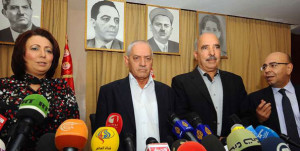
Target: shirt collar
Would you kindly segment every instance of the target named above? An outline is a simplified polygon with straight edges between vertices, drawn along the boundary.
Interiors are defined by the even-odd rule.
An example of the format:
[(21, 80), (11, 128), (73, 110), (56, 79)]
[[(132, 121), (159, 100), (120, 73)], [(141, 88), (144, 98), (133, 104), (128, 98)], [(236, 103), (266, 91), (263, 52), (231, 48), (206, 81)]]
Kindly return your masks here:
[(157, 44), (159, 48), (163, 51), (164, 49), (165, 46), (166, 48), (166, 52), (168, 49), (168, 42), (165, 44), (163, 44), (158, 41), (154, 38), (153, 37), (154, 40)]
[[(131, 72), (129, 72), (129, 78), (130, 82), (134, 82), (135, 83), (139, 86), (137, 81), (134, 76), (133, 76)], [(144, 89), (148, 87), (151, 83), (153, 83), (154, 80), (153, 79), (151, 75), (149, 75), (149, 78), (147, 83), (144, 88)]]
[[(12, 34), (12, 36), (14, 40), (15, 42), (17, 38), (21, 33), (14, 31), (10, 26), (10, 30)], [(27, 31), (31, 29), (32, 28), (32, 24), (25, 30), (26, 31)]]
[(99, 39), (96, 39), (95, 37), (95, 47), (97, 48), (101, 48), (102, 46), (106, 46), (107, 49), (111, 49), (111, 48), (113, 41), (112, 39), (110, 42), (106, 43), (103, 41)]
[[(197, 68), (199, 72), (203, 77), (206, 72), (203, 70), (198, 66), (197, 67)], [(215, 75), (216, 76), (220, 75), (219, 74), (219, 69), (217, 69), (217, 71)]]
[[(288, 92), (290, 93), (294, 93), (294, 91), (295, 93), (294, 88), (290, 80), (287, 85), (283, 87), (283, 88), (284, 89)], [(276, 93), (280, 93), (278, 91), (281, 89), (282, 89), (282, 88), (279, 88), (272, 87), (273, 93), (275, 94)]]

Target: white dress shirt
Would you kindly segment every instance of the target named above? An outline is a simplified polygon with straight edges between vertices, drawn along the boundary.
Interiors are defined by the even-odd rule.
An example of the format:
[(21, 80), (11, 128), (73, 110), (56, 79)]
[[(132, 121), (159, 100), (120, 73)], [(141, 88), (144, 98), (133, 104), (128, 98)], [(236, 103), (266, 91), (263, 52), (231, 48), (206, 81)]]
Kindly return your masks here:
[(136, 80), (130, 72), (129, 74), (129, 79), (132, 98), (133, 103), (135, 120), (136, 128), (136, 142), (137, 146), (136, 150), (139, 151), (144, 151), (146, 147), (146, 141), (149, 137), (153, 137), (157, 139), (160, 143), (159, 128), (158, 111), (156, 95), (155, 90), (155, 84), (151, 76), (149, 76), (149, 79), (147, 83), (144, 88), (141, 88)]
[(106, 48), (107, 49), (111, 49), (111, 48), (113, 41), (113, 40), (107, 43), (95, 38), (95, 48), (102, 48), (104, 45)]
[(154, 38), (154, 40), (162, 52), (168, 52), (168, 42), (165, 44), (163, 44), (158, 41)]

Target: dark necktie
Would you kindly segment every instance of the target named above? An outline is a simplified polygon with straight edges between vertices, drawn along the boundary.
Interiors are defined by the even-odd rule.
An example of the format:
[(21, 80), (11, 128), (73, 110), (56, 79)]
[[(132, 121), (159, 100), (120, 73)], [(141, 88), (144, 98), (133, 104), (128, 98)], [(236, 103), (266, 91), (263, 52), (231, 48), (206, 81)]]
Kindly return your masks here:
[(283, 89), (280, 89), (278, 92), (282, 94), (282, 107), (285, 120), (287, 132), (287, 135), (294, 141), (298, 143), (300, 142), (299, 140), (299, 136), (295, 119), (293, 111), (291, 104), (291, 103), (285, 92), (287, 90)]

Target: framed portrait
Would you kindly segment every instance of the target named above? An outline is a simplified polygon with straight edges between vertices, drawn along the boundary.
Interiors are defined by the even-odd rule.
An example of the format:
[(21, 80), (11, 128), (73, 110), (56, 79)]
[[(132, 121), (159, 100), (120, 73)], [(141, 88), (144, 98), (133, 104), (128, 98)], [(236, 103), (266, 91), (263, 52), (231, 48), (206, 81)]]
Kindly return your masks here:
[(146, 38), (150, 45), (154, 53), (159, 54), (167, 54), (180, 55), (180, 51), (179, 47), (180, 41), (180, 31), (179, 33), (180, 25), (180, 9), (157, 6), (151, 5), (147, 5), (147, 9), (146, 13), (147, 19), (147, 29), (146, 33), (147, 37)]
[(0, 4), (1, 13), (0, 16), (0, 43), (3, 44), (9, 44), (13, 45), (15, 41), (19, 35), (20, 34), (28, 30), (30, 30), (38, 28), (42, 26), (42, 17), (41, 15), (43, 10), (42, 8), (43, 4), (43, 0), (12, 0), (8, 1), (1, 1)]
[(86, 0), (86, 19), (85, 42), (85, 50), (95, 50), (114, 51), (125, 52), (124, 44), (125, 42), (125, 7), (126, 3), (124, 2), (108, 0)]
[(215, 34), (218, 38), (220, 42), (221, 48), (221, 58), (227, 58), (227, 54), (226, 37), (226, 17), (222, 15), (212, 14), (205, 13), (201, 12), (197, 12), (198, 26), (197, 31), (198, 35), (202, 35), (200, 34), (207, 32), (211, 32)]

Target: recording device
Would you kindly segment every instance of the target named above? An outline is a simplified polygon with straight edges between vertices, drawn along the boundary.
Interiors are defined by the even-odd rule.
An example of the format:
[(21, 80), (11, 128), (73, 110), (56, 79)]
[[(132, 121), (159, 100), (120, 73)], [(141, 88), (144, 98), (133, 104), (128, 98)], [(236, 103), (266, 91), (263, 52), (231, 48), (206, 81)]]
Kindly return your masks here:
[(252, 125), (249, 126), (245, 128), (250, 131), (257, 137), (258, 137), (258, 135), (256, 131)]
[(265, 138), (261, 143), (262, 147), (262, 151), (290, 151), (290, 149), (286, 143), (281, 139), (277, 137), (267, 137), (269, 138)]
[(193, 133), (196, 137), (199, 142), (201, 142), (203, 138), (204, 137), (208, 135), (211, 135), (212, 134), (211, 130), (208, 125), (205, 125), (203, 124), (201, 119), (197, 113), (193, 112), (186, 114), (185, 117), (187, 121), (191, 124), (194, 129)]
[(179, 147), (180, 146), (184, 143), (188, 141), (185, 139), (179, 139), (174, 142), (173, 143), (171, 147), (171, 150), (173, 151), (177, 151)]
[(197, 140), (192, 133), (194, 129), (193, 128), (186, 120), (180, 120), (173, 112), (171, 115), (170, 113), (169, 119), (171, 123), (171, 124), (173, 127), (172, 131), (176, 136), (179, 139), (185, 138), (185, 139), (193, 141), (198, 142)]
[(84, 148), (85, 145), (87, 141), (88, 134), (88, 130), (86, 125), (85, 122), (79, 119), (68, 119), (64, 121), (58, 128), (55, 135), (55, 143), (56, 147), (58, 150), (71, 151), (76, 151)]
[(91, 145), (92, 151), (117, 151), (119, 147), (119, 137), (118, 133), (115, 128), (111, 127), (101, 127), (96, 130), (96, 131), (93, 135), (91, 141)]
[(275, 137), (279, 138), (278, 134), (276, 132), (269, 128), (265, 126), (260, 125), (258, 126), (257, 126), (255, 130), (257, 133), (257, 137), (261, 143), (265, 138), (271, 137)]
[(26, 96), (20, 104), (18, 112), (16, 116), (18, 120), (16, 128), (14, 134), (15, 134), (9, 142), (7, 147), (7, 151), (17, 151), (21, 149), (22, 149), (23, 143), (28, 137), (28, 135), (34, 124), (41, 124), (46, 117), (49, 109), (49, 103), (46, 98), (41, 95), (37, 94), (33, 94)]
[(177, 151), (207, 151), (204, 146), (197, 142), (191, 141), (189, 141), (184, 143), (180, 146), (179, 147)]
[(3, 115), (0, 114), (0, 132), (7, 120), (7, 117), (6, 119)]
[(159, 143), (155, 138), (151, 137), (149, 137), (146, 141), (146, 146), (147, 144), (146, 149), (146, 151), (162, 151), (160, 150), (165, 151), (170, 151), (170, 149), (167, 143)]
[(283, 139), (283, 140), (291, 145), (296, 146), (294, 147), (300, 148), (300, 145), (295, 142), (288, 136), (284, 134), (280, 134), (280, 138)]
[(112, 127), (116, 129), (118, 133), (119, 135), (121, 131), (123, 126), (123, 121), (121, 115), (117, 113), (111, 113), (108, 117), (106, 121), (106, 127)]
[[(237, 129), (233, 131), (232, 131), (227, 138), (227, 146), (229, 151), (260, 151), (261, 149), (261, 145), (257, 137), (251, 132), (245, 129)], [(240, 126), (238, 125), (239, 124), (235, 125), (230, 129), (235, 129), (235, 126)]]
[(42, 136), (41, 137), (37, 143), (37, 145), (35, 149), (37, 151), (58, 151), (55, 145), (55, 134), (53, 133), (47, 133)]
[(225, 151), (225, 149), (223, 145), (215, 135), (211, 134), (212, 135), (208, 135), (204, 137), (202, 141), (202, 145), (204, 146), (207, 151)]
[(0, 151), (5, 151), (6, 149), (4, 142), (0, 139)]
[(126, 151), (135, 151), (136, 149), (135, 150), (134, 140), (135, 140), (133, 135), (130, 133), (125, 133), (124, 136), (125, 140), (124, 138), (124, 143), (126, 147)]

